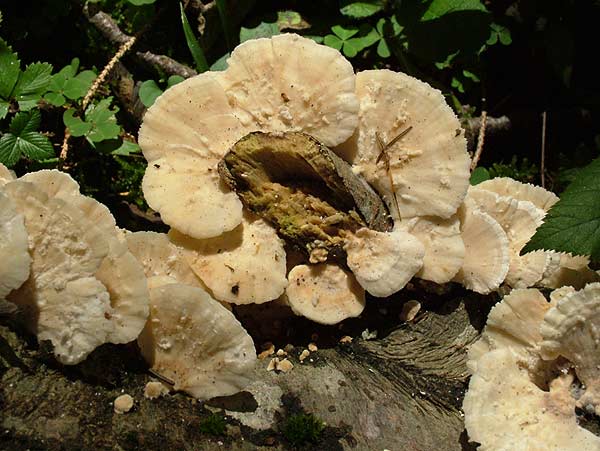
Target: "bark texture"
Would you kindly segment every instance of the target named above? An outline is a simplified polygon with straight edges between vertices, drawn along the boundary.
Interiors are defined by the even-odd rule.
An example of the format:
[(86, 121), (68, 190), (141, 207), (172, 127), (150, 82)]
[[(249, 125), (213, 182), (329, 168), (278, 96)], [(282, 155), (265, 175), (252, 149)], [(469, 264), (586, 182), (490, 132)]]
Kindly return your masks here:
[[(145, 382), (152, 380), (134, 345), (120, 346), (106, 345), (98, 349), (82, 364), (66, 368), (55, 363), (44, 344), (38, 346), (33, 339), (14, 326), (14, 319), (3, 318), (0, 332), (0, 449), (89, 450), (224, 450), (310, 449), (329, 450), (464, 450), (473, 448), (467, 442), (460, 410), (466, 382), (465, 347), (477, 337), (490, 305), (489, 299), (468, 299), (460, 293), (455, 298), (419, 315), (413, 323), (402, 323), (396, 318), (403, 300), (392, 299), (372, 306), (363, 319), (343, 324), (329, 348), (325, 345), (300, 364), (298, 356), (305, 346), (297, 346), (288, 354), (295, 367), (288, 373), (268, 372), (266, 368), (269, 360), (257, 360), (254, 383), (239, 395), (199, 403), (178, 392), (153, 400), (143, 398)], [(327, 427), (317, 442), (292, 447), (283, 431), (290, 415), (309, 412), (327, 423)], [(372, 340), (356, 339), (350, 344), (336, 344), (338, 336), (364, 328), (370, 322), (385, 337)], [(295, 318), (278, 320), (278, 325), (289, 331), (299, 327), (304, 333), (319, 327), (320, 335), (333, 330)], [(225, 416), (227, 424), (224, 434), (215, 436), (202, 431), (212, 412)], [(125, 414), (114, 414), (112, 402), (124, 392), (134, 397), (133, 411)]]

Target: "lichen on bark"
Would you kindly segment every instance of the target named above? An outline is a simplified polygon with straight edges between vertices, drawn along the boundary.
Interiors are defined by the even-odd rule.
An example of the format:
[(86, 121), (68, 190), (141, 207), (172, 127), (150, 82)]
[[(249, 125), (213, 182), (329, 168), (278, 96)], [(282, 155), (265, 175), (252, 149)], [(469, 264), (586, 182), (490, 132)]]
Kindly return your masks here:
[(328, 254), (335, 257), (343, 254), (344, 235), (365, 226), (380, 231), (388, 231), (394, 226), (382, 200), (364, 179), (353, 173), (350, 165), (310, 135), (298, 132), (273, 133), (253, 132), (238, 141), (219, 163), (219, 173), (228, 186), (237, 192), (246, 207), (272, 224), (283, 238), (301, 247), (318, 260), (324, 259)]

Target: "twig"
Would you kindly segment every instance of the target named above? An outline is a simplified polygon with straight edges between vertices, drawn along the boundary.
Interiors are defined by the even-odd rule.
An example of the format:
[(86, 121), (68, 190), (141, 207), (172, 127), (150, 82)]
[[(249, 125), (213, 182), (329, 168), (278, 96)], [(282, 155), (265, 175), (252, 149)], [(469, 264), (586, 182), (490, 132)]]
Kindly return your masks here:
[(83, 99), (81, 108), (84, 112), (92, 98), (95, 94), (98, 89), (105, 80), (115, 65), (122, 57), (126, 52), (130, 50), (135, 43), (137, 39), (135, 36), (130, 38), (127, 42), (123, 43), (116, 53), (104, 68), (91, 86)]
[[(87, 5), (84, 8), (84, 12), (89, 21), (109, 40), (114, 43), (120, 45), (129, 41), (131, 37), (122, 31), (110, 15), (102, 11), (91, 14)], [(135, 52), (135, 57), (147, 65), (159, 67), (165, 73), (169, 75), (178, 75), (187, 78), (197, 74), (196, 71), (184, 65), (165, 55), (158, 55), (148, 51), (142, 52)]]
[(471, 172), (476, 168), (482, 153), (484, 144), (486, 128), (487, 120), (487, 113), (484, 109), (481, 113), (481, 123), (478, 136), (477, 143), (477, 147), (471, 163), (471, 167), (470, 168)]
[[(508, 132), (512, 128), (511, 120), (506, 116), (494, 117), (487, 115), (485, 120), (486, 124), (486, 128), (485, 132), (487, 137), (495, 136), (499, 134)], [(474, 152), (476, 147), (476, 137), (478, 136), (482, 123), (482, 117), (474, 117), (462, 122), (462, 125), (465, 130), (465, 136), (467, 140), (469, 150)]]
[(546, 110), (542, 114), (542, 128), (541, 151), (540, 171), (541, 181), (541, 186), (545, 189), (545, 158), (546, 136), (547, 114)]
[(71, 135), (69, 129), (65, 128), (64, 136), (60, 154), (59, 157), (59, 161), (65, 162), (68, 152), (69, 148), (68, 141)]

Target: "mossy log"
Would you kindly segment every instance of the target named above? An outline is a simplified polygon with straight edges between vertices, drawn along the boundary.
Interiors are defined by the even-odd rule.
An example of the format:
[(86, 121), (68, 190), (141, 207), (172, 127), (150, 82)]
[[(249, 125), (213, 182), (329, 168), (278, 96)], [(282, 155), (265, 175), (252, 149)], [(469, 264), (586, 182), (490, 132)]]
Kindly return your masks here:
[[(246, 391), (234, 396), (199, 403), (182, 393), (173, 393), (151, 401), (143, 397), (144, 384), (154, 379), (140, 357), (135, 344), (120, 346), (106, 345), (98, 349), (83, 363), (70, 367), (58, 365), (48, 350), (15, 326), (14, 318), (2, 318), (0, 328), (0, 449), (15, 451), (28, 449), (51, 450), (264, 450), (273, 449), (366, 450), (456, 450), (473, 449), (467, 444), (460, 408), (467, 378), (465, 363), (467, 345), (476, 339), (492, 300), (488, 298), (469, 299), (463, 292), (421, 296), (425, 310), (410, 324), (397, 319), (404, 301), (414, 296), (414, 292), (397, 298), (371, 302), (361, 319), (350, 320), (335, 328), (320, 326), (300, 318), (283, 316), (271, 323), (246, 311), (245, 315), (261, 326), (257, 329), (248, 323), (258, 345), (266, 338), (273, 338), (279, 348), (288, 342), (296, 346), (288, 355), (295, 367), (288, 373), (266, 371), (268, 360), (257, 360), (253, 383)], [(290, 416), (301, 412), (311, 414), (325, 422), (327, 426), (316, 442), (293, 447), (283, 432)], [(134, 409), (126, 414), (114, 414), (112, 402), (124, 392), (134, 397)], [(225, 416), (227, 425), (224, 434), (213, 436), (203, 426), (215, 413)], [(317, 332), (319, 349), (300, 364), (298, 357), (309, 341), (312, 332)], [(377, 331), (381, 339), (360, 339), (360, 331), (366, 328)], [(339, 344), (339, 338), (346, 333), (356, 337), (351, 344)], [(281, 336), (265, 335), (259, 338), (260, 328), (273, 332), (284, 331)]]

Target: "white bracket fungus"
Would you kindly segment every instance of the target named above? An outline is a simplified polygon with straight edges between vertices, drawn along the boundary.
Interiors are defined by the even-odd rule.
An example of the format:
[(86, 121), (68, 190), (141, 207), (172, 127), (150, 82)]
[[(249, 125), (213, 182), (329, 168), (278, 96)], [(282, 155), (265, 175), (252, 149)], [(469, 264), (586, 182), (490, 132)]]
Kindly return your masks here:
[(155, 372), (163, 377), (173, 381), (175, 390), (183, 390), (198, 399), (206, 400), (216, 396), (226, 396), (231, 395), (245, 388), (251, 381), (250, 376), (256, 361), (256, 356), (253, 341), (233, 315), (202, 289), (182, 284), (167, 284), (150, 289), (151, 304), (150, 317), (138, 339), (138, 343), (144, 358)]
[(11, 291), (20, 287), (27, 279), (29, 275), (31, 260), (28, 251), (28, 238), (23, 216), (17, 212), (16, 206), (10, 198), (0, 190), (0, 301), (2, 301)]

